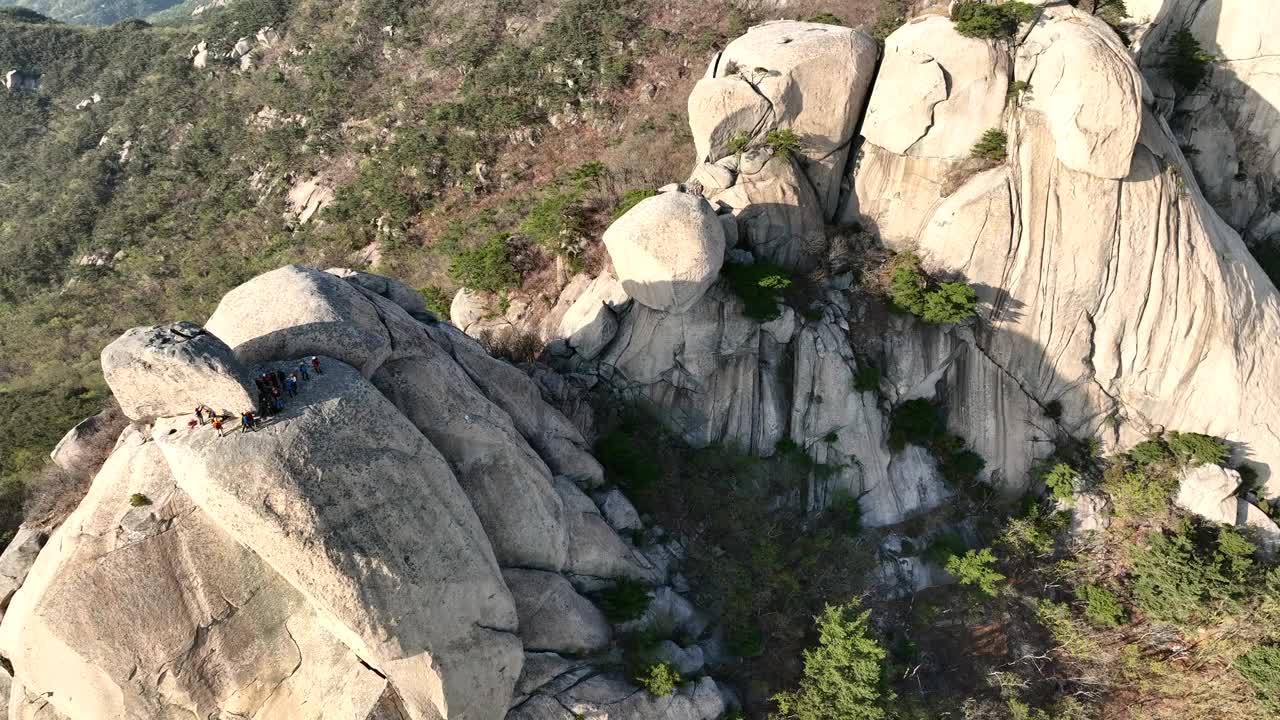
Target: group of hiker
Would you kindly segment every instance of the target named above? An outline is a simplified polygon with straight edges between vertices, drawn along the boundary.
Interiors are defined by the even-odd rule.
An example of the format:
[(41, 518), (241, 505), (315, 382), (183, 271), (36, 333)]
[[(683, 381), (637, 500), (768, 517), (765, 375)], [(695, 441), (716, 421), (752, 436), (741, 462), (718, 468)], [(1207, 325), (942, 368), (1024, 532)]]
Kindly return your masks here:
[[(313, 356), (308, 360), (300, 360), (295, 371), (287, 374), (279, 369), (263, 373), (254, 379), (258, 394), (258, 406), (263, 414), (273, 416), (284, 410), (286, 396), (292, 398), (297, 396), (301, 382), (310, 382), (312, 374), (318, 375), (323, 374), (322, 366), (318, 357)], [(221, 438), (226, 434), (225, 424), (231, 415), (219, 415), (209, 406), (201, 404), (195, 408), (195, 419), (187, 423), (190, 429), (210, 423)], [(240, 414), (240, 432), (256, 431), (262, 420), (252, 408)]]

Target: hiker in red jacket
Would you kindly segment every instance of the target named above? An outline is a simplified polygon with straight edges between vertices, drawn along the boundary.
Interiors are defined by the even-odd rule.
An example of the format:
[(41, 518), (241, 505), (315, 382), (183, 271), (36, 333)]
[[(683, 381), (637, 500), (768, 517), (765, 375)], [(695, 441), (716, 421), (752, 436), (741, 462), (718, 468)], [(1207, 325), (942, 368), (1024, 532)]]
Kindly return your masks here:
[(320, 362), (317, 356), (313, 356), (311, 359), (311, 364), (314, 371), (316, 375), (324, 374), (323, 373)]

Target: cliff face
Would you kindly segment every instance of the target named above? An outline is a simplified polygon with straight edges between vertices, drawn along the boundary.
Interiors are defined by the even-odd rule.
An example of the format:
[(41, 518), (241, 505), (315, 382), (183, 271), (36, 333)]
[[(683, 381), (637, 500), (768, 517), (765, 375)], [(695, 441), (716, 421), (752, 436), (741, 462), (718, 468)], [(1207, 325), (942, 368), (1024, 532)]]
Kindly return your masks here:
[[(1275, 496), (1280, 486), (1270, 467), (1280, 459), (1280, 439), (1270, 422), (1280, 367), (1264, 348), (1280, 325), (1277, 293), (1234, 230), (1211, 208), (1135, 60), (1104, 21), (1067, 6), (1051, 5), (1012, 44), (961, 37), (947, 17), (935, 13), (916, 18), (890, 36), (868, 100), (861, 93), (871, 66), (843, 58), (860, 43), (853, 31), (824, 30), (817, 44), (800, 23), (771, 23), (755, 28), (715, 59), (691, 96), (691, 124), (699, 154), (694, 172), (680, 190), (702, 195), (726, 229), (727, 262), (769, 262), (816, 277), (820, 289), (811, 305), (764, 324), (750, 319), (727, 283), (712, 287), (682, 311), (635, 302), (606, 302), (608, 322), (585, 321), (547, 333), (552, 340), (589, 329), (609, 342), (585, 356), (571, 342), (551, 344), (565, 368), (654, 403), (685, 438), (698, 445), (726, 442), (767, 456), (784, 437), (808, 449), (813, 459), (837, 468), (832, 482), (817, 482), (809, 501), (820, 506), (831, 490), (845, 488), (859, 495), (869, 524), (890, 524), (940, 503), (949, 495), (927, 453), (892, 453), (886, 442), (889, 411), (909, 398), (933, 398), (947, 406), (949, 427), (988, 461), (984, 477), (1012, 495), (1028, 487), (1031, 467), (1065, 437), (1100, 436), (1108, 447), (1125, 447), (1160, 429), (1202, 432), (1228, 438)], [(978, 321), (967, 325), (928, 326), (908, 318), (880, 319), (836, 268), (834, 248), (820, 229), (828, 213), (825, 156), (834, 130), (815, 131), (833, 108), (857, 108), (861, 131), (855, 147), (834, 218), (860, 225), (893, 250), (917, 252), (931, 273), (961, 277), (978, 291)], [(806, 103), (807, 97), (828, 97), (830, 74), (800, 74), (794, 59), (764, 50), (801, 42), (806, 63), (836, 62), (857, 75), (831, 82), (850, 91), (840, 102)], [(1008, 136), (1004, 161), (975, 161), (970, 150), (992, 128)], [(854, 378), (868, 361), (882, 371), (880, 393), (855, 390)], [(774, 130), (794, 130), (804, 152), (780, 150)], [(625, 290), (632, 264), (615, 257), (614, 269)], [(584, 300), (575, 294), (555, 310), (558, 318)]]
[[(725, 706), (714, 680), (691, 683), (657, 705), (631, 699), (636, 689), (591, 660), (610, 645), (612, 629), (588, 597), (624, 577), (662, 586), (671, 557), (660, 545), (639, 546), (635, 513), (621, 494), (611, 492), (608, 519), (584, 491), (600, 487), (603, 474), (571, 422), (544, 402), (531, 379), (425, 311), (419, 296), (385, 277), (289, 266), (264, 275), (229, 293), (203, 331), (188, 323), (132, 330), (104, 352), (106, 375), (133, 420), (76, 511), (48, 540), (9, 605), (0, 629), (0, 646), (13, 665), (10, 717), (128, 718), (233, 715), (260, 718), (498, 718), (534, 697), (557, 703), (564, 713), (623, 707), (635, 717), (714, 718)], [(281, 414), (266, 414), (257, 430), (245, 434), (231, 418), (224, 438), (209, 425), (187, 425), (197, 401), (234, 414), (263, 403), (249, 391), (264, 373), (303, 374)], [(696, 644), (707, 625), (703, 622), (686, 635)], [(526, 651), (539, 653), (526, 673)]]
[[(1158, 99), (1157, 112), (1166, 117), (1212, 207), (1251, 244), (1274, 245), (1280, 230), (1280, 159), (1275, 151), (1280, 141), (1280, 41), (1268, 30), (1280, 22), (1280, 9), (1271, 2), (1252, 7), (1220, 0), (1139, 0), (1128, 8), (1139, 24), (1134, 52)], [(1205, 82), (1194, 88), (1181, 88), (1164, 79), (1162, 70), (1170, 58), (1172, 36), (1185, 27), (1212, 59)]]

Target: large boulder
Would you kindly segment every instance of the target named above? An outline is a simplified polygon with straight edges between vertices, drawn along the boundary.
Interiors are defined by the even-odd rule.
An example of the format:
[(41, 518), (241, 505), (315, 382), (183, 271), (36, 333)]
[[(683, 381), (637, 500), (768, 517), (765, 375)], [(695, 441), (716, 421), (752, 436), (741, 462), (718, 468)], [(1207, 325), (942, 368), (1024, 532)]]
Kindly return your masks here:
[(860, 31), (837, 25), (777, 20), (750, 28), (746, 34), (734, 40), (714, 59), (706, 77), (697, 84), (689, 98), (690, 120), (699, 161), (714, 161), (731, 154), (727, 143), (741, 132), (757, 143), (764, 142), (769, 130), (788, 129), (800, 138), (803, 169), (815, 189), (821, 216), (831, 218), (835, 213), (849, 148), (875, 72), (878, 50), (875, 41)]
[(713, 202), (730, 207), (737, 222), (737, 234), (755, 256), (792, 271), (809, 271), (816, 267), (825, 254), (826, 240), (820, 206), (810, 183), (794, 160), (776, 154), (762, 163), (736, 162), (739, 171), (732, 186), (710, 197)]
[(961, 36), (950, 19), (939, 15), (926, 15), (910, 21), (886, 39), (883, 58), (861, 130), (865, 141), (896, 154), (920, 158), (964, 159), (985, 130), (1001, 127), (1008, 90), (1008, 57), (1004, 49), (989, 41)]
[(461, 288), (455, 293), (450, 306), (450, 321), (459, 328), (465, 331), (473, 325), (484, 319), (492, 313), (486, 297), (479, 292), (466, 288)]
[(579, 430), (561, 413), (544, 402), (538, 386), (527, 374), (509, 363), (493, 358), (473, 339), (448, 325), (439, 324), (426, 328), (427, 336), (440, 347), (447, 351), (472, 380), (494, 404), (507, 413), (516, 428), (535, 450), (555, 475), (561, 475), (586, 486), (599, 486), (603, 481), (603, 468), (588, 451), (588, 443)]
[(724, 258), (725, 242), (723, 229), (712, 209), (700, 196), (678, 192), (667, 192), (642, 200), (606, 229), (603, 239), (626, 295), (649, 308), (672, 313), (683, 313), (695, 304), (716, 280)]
[(482, 526), (445, 459), (410, 422), (354, 368), (327, 358), (327, 370), (308, 383), (298, 402), (257, 432), (222, 438), (211, 432), (186, 433), (174, 423), (160, 423), (154, 433), (170, 467), (179, 469), (175, 482), (230, 536), (257, 555), (312, 602), (330, 632), (389, 680), (413, 718), (500, 716), (520, 668), (515, 611)]
[[(400, 703), (394, 688), (336, 639), (305, 597), (249, 550), (227, 535), (177, 487), (156, 444), (134, 434), (106, 463), (84, 500), (42, 552), (0, 627), (0, 642), (16, 673), (10, 708), (14, 717), (136, 719), (185, 716), (251, 716), (255, 718), (321, 720), (321, 707), (344, 707), (359, 720), (381, 720), (380, 706)], [(152, 504), (136, 508), (129, 499), (136, 494), (149, 498)]]
[(1070, 169), (1097, 177), (1118, 180), (1129, 176), (1134, 152), (1143, 124), (1143, 80), (1121, 39), (1106, 23), (1093, 19), (1088, 22), (1076, 21), (1084, 14), (1069, 8), (1046, 9), (1047, 22), (1036, 23), (1027, 38), (1018, 48), (1017, 67), (1030, 69), (1025, 80), (1031, 88), (1028, 105), (1043, 114), (1053, 138), (1057, 160)]
[(1237, 471), (1214, 465), (1201, 465), (1183, 471), (1175, 501), (1178, 507), (1216, 523), (1251, 528), (1256, 538), (1269, 548), (1280, 547), (1280, 526), (1260, 509), (1248, 502), (1241, 494), (1242, 479)]
[(329, 268), (326, 272), (343, 279), (352, 284), (370, 291), (391, 301), (416, 318), (425, 320), (434, 318), (427, 306), (426, 301), (422, 293), (393, 278), (345, 268)]
[(503, 571), (504, 579), (515, 600), (519, 623), (519, 635), (526, 651), (548, 651), (573, 655), (584, 655), (600, 651), (608, 647), (611, 637), (609, 624), (603, 613), (586, 598), (578, 594), (564, 577), (558, 574), (533, 570), (508, 569)]
[(323, 355), (341, 360), (357, 368), (367, 377), (371, 376), (392, 351), (391, 340), (375, 306), (354, 286), (340, 278), (316, 269), (291, 265), (261, 275), (235, 288), (224, 297), (205, 327), (230, 345), (243, 363), (251, 365), (274, 360), (287, 360), (316, 355)]
[(563, 338), (572, 349), (584, 359), (592, 359), (600, 353), (617, 332), (618, 325), (617, 314), (630, 300), (622, 285), (611, 274), (605, 273), (593, 279), (583, 290), (559, 321), (555, 337)]
[(127, 421), (119, 413), (112, 410), (106, 410), (83, 420), (66, 433), (51, 452), (50, 457), (57, 466), (68, 472), (87, 472), (93, 464), (104, 459), (112, 444)]
[(135, 420), (191, 414), (197, 406), (206, 405), (217, 411), (233, 414), (256, 408), (256, 393), (244, 367), (224, 342), (209, 332), (190, 322), (177, 322), (169, 325), (133, 328), (103, 349), (101, 359), (104, 377), (125, 414)]

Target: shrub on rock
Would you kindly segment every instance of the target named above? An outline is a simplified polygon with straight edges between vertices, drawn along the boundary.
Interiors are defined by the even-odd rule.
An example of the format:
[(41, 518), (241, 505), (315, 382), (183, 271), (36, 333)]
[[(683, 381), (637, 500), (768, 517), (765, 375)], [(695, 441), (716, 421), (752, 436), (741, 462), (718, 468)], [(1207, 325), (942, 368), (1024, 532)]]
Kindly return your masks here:
[(636, 682), (653, 695), (659, 697), (671, 696), (679, 684), (683, 679), (679, 673), (666, 662), (658, 662), (651, 665), (635, 678)]
[(1003, 162), (1007, 156), (1007, 133), (999, 129), (993, 128), (986, 131), (978, 142), (974, 146), (971, 152), (972, 158), (995, 162)]

